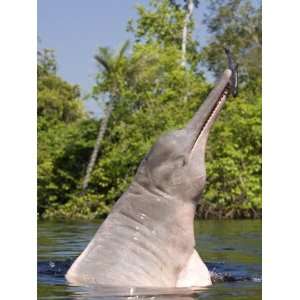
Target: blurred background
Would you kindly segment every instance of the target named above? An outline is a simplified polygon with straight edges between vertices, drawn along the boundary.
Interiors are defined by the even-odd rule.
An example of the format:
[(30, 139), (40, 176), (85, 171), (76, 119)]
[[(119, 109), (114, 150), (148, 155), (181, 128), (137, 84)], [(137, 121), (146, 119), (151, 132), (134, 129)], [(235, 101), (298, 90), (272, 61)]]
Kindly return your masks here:
[(239, 94), (237, 98), (229, 98), (210, 135), (206, 155), (207, 179), (206, 190), (199, 201), (198, 216), (202, 218), (261, 218), (261, 5), (260, 1), (232, 0), (164, 0), (65, 1), (47, 1), (38, 1), (38, 156), (38, 215), (40, 219), (92, 219), (106, 217), (114, 203), (127, 188), (141, 160), (154, 142), (163, 132), (184, 126), (205, 99), (219, 75), (228, 66), (223, 46), (231, 48), (234, 59), (239, 65)]

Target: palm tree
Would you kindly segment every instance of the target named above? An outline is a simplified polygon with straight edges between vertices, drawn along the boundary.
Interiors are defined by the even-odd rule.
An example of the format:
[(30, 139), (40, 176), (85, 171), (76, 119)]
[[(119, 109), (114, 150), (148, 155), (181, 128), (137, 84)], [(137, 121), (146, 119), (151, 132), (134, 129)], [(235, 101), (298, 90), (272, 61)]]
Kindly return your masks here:
[(98, 63), (101, 69), (103, 69), (102, 74), (103, 78), (111, 83), (111, 89), (109, 93), (109, 101), (105, 111), (104, 117), (102, 118), (94, 148), (89, 161), (86, 172), (83, 182), (82, 189), (83, 193), (87, 189), (92, 171), (94, 167), (99, 151), (101, 147), (101, 143), (106, 132), (109, 120), (115, 104), (118, 100), (120, 96), (120, 91), (119, 91), (117, 75), (123, 67), (123, 62), (125, 58), (125, 53), (129, 46), (129, 41), (126, 41), (119, 50), (117, 54), (112, 53), (108, 48), (99, 48), (99, 53), (95, 57), (96, 62)]

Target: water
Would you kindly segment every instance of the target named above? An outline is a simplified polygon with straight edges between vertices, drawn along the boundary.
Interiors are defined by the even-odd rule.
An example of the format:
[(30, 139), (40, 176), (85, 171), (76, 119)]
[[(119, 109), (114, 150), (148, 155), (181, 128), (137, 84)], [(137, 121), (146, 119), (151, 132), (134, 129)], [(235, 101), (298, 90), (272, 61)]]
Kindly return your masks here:
[(92, 237), (99, 226), (100, 222), (39, 222), (38, 227), (38, 299), (61, 299), (68, 300), (107, 299), (111, 300), (120, 299), (144, 299), (159, 300), (176, 299), (185, 300), (189, 299), (226, 300), (232, 299), (241, 300), (254, 300), (261, 299), (261, 221), (256, 220), (212, 221), (198, 221), (194, 224), (198, 251), (212, 273), (215, 282), (212, 287), (198, 291), (194, 291), (190, 289), (149, 290), (137, 289), (117, 289), (94, 287), (87, 288), (68, 285), (63, 276), (74, 258), (80, 254)]

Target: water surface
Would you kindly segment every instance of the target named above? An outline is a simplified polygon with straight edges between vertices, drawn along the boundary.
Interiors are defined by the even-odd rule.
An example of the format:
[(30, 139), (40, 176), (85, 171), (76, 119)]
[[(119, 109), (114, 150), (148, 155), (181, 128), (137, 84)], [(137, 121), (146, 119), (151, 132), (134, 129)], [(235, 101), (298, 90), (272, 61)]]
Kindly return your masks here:
[(247, 220), (219, 221), (212, 220), (195, 222), (195, 232), (198, 251), (212, 273), (216, 282), (212, 287), (199, 291), (189, 289), (177, 290), (159, 290), (152, 292), (136, 289), (115, 289), (112, 297), (110, 289), (95, 287), (86, 288), (69, 285), (64, 278), (64, 274), (74, 258), (79, 255), (93, 236), (101, 222), (39, 222), (38, 227), (38, 299), (63, 299), (67, 300), (84, 299), (107, 299), (111, 300), (118, 299), (141, 299), (162, 300), (172, 299), (185, 300), (190, 299), (227, 300), (231, 299), (242, 300), (254, 300), (261, 299), (261, 220)]

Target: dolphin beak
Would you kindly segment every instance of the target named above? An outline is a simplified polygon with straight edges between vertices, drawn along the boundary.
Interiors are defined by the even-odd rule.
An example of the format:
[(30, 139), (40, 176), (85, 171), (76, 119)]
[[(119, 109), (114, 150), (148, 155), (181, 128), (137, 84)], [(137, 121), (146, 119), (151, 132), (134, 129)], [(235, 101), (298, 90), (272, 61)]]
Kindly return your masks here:
[(192, 132), (193, 139), (192, 144), (193, 149), (195, 145), (200, 138), (200, 137), (204, 136), (207, 138), (209, 130), (215, 121), (220, 111), (224, 104), (230, 89), (230, 82), (232, 74), (232, 70), (226, 69), (220, 79), (214, 88), (210, 93), (204, 102), (187, 125), (186, 128), (187, 130)]

